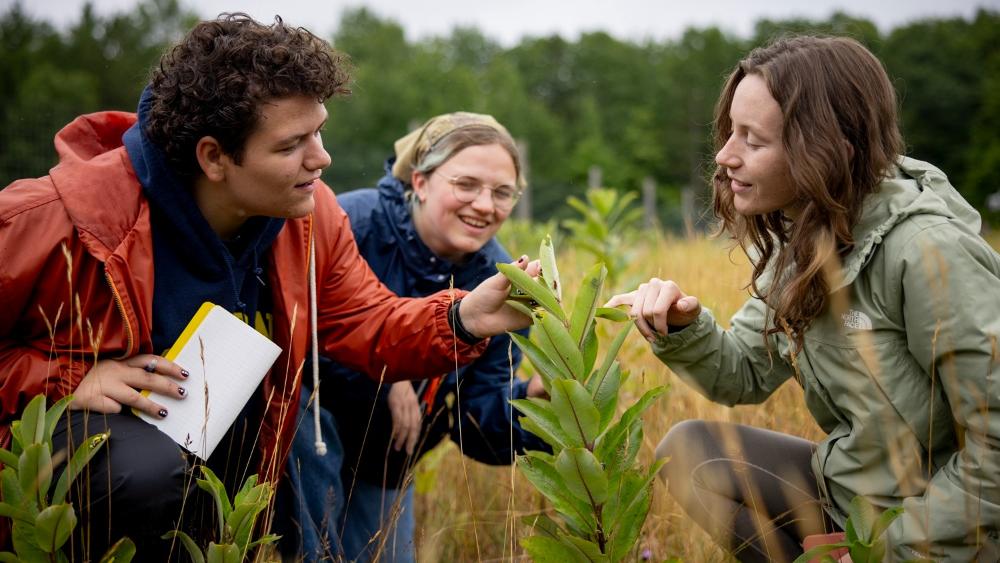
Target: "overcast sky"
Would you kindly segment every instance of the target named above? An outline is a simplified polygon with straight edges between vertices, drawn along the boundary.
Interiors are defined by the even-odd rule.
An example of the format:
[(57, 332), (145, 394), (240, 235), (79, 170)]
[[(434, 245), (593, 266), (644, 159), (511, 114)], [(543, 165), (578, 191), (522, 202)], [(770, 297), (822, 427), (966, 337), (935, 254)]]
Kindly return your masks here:
[[(685, 28), (713, 25), (743, 36), (749, 35), (756, 19), (801, 17), (824, 19), (838, 10), (874, 21), (883, 31), (912, 20), (930, 17), (972, 17), (979, 7), (1000, 11), (1000, 0), (683, 0), (565, 0), (506, 0), (502, 2), (475, 0), (378, 0), (335, 2), (319, 0), (180, 0), (206, 18), (225, 11), (244, 11), (256, 18), (269, 20), (278, 13), (289, 23), (305, 26), (315, 33), (326, 36), (336, 29), (340, 14), (347, 7), (365, 5), (383, 17), (390, 17), (401, 23), (411, 39), (447, 34), (457, 25), (476, 26), (488, 36), (508, 46), (516, 43), (523, 37), (559, 34), (568, 39), (575, 39), (580, 32), (604, 30), (619, 38), (632, 40), (677, 38)], [(85, 0), (20, 0), (29, 13), (63, 27), (77, 20)], [(99, 13), (107, 14), (130, 9), (137, 0), (91, 0)], [(0, 0), (0, 11), (5, 12), (17, 0)]]

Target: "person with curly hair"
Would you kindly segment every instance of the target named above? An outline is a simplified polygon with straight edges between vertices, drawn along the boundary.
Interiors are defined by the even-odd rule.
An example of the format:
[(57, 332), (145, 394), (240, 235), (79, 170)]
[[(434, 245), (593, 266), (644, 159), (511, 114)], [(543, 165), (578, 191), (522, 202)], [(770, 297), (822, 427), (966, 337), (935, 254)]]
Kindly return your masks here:
[[(72, 393), (66, 424), (59, 424), (53, 438), (56, 449), (77, 446), (84, 437), (109, 429), (111, 435), (70, 497), (87, 524), (76, 532), (74, 557), (96, 560), (109, 544), (126, 535), (136, 542), (142, 560), (164, 560), (172, 543), (159, 538), (171, 529), (196, 530), (211, 506), (187, 497), (193, 489), (190, 461), (170, 438), (129, 411), (133, 409), (161, 419), (171, 414), (143, 390), (184, 399), (187, 370), (163, 357), (203, 302), (210, 301), (234, 313), (281, 346), (281, 355), (208, 463), (232, 490), (252, 471), (273, 483), (281, 477), (297, 421), (302, 366), (310, 349), (372, 377), (390, 381), (435, 376), (474, 359), (486, 348), (489, 336), (526, 327), (531, 321), (503, 304), (510, 287), (501, 275), (490, 277), (470, 291), (440, 291), (418, 299), (400, 299), (382, 284), (358, 252), (347, 217), (319, 175), (332, 162), (320, 139), (327, 117), (324, 101), (347, 92), (350, 77), (347, 59), (308, 31), (280, 21), (265, 26), (242, 14), (225, 14), (216, 20), (201, 22), (162, 57), (140, 99), (137, 113), (105, 112), (81, 116), (58, 133), (55, 142), (60, 160), (47, 177), (16, 181), (0, 193), (0, 371), (0, 444), (10, 444), (10, 423), (34, 395), (44, 394), (52, 401)], [(534, 276), (539, 266), (523, 257), (516, 263)]]
[(747, 255), (752, 265), (749, 299), (724, 330), (695, 296), (686, 294), (675, 281), (656, 278), (608, 301), (610, 306), (626, 305), (656, 356), (706, 397), (727, 405), (760, 403), (791, 377), (802, 387), (807, 408), (827, 435), (820, 443), (763, 429), (717, 421), (687, 420), (673, 426), (657, 448), (657, 456), (667, 460), (661, 472), (671, 494), (688, 515), (742, 561), (789, 561), (802, 553), (805, 538), (844, 530), (851, 501), (861, 495), (881, 511), (900, 506), (904, 512), (885, 530), (886, 560), (995, 561), (1000, 557), (1000, 418), (993, 405), (1000, 404), (1000, 257), (979, 234), (980, 217), (935, 166), (903, 156), (894, 89), (880, 61), (857, 41), (843, 37), (785, 37), (751, 52), (730, 74), (715, 111), (714, 207), (722, 228)]

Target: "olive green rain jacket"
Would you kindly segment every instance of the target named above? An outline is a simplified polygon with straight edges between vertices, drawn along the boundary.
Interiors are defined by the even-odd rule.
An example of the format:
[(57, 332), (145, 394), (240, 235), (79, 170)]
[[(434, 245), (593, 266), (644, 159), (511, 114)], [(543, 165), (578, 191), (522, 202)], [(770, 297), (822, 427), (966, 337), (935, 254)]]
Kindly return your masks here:
[(706, 309), (693, 324), (654, 343), (653, 352), (678, 375), (710, 399), (727, 405), (760, 403), (790, 377), (798, 376), (808, 409), (828, 436), (819, 444), (811, 462), (830, 515), (843, 527), (851, 498), (861, 494), (882, 508), (903, 505), (905, 512), (888, 530), (889, 561), (926, 557), (945, 561), (1000, 560), (1000, 350), (1000, 256), (979, 236), (980, 216), (964, 201), (940, 170), (926, 163), (901, 157), (894, 173), (869, 200), (853, 233), (857, 246), (844, 260), (838, 296), (846, 294), (846, 301), (831, 297), (830, 311), (814, 321), (806, 333), (802, 350), (793, 356), (786, 336), (772, 335), (770, 356), (762, 334), (766, 314), (774, 313), (760, 300), (752, 298), (732, 317), (730, 331), (720, 328)]

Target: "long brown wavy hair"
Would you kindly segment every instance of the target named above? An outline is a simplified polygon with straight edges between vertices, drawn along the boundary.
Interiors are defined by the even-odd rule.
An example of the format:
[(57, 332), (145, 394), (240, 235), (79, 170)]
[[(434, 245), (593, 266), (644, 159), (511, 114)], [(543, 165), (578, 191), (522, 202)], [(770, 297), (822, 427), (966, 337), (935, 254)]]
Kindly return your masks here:
[[(896, 94), (881, 62), (856, 40), (839, 37), (796, 36), (783, 38), (751, 52), (730, 74), (716, 107), (714, 133), (715, 151), (721, 151), (733, 131), (729, 113), (736, 88), (745, 75), (754, 74), (762, 77), (783, 114), (782, 141), (800, 211), (793, 222), (779, 210), (760, 215), (742, 216), (737, 211), (726, 167), (718, 166), (713, 177), (713, 204), (722, 231), (727, 232), (750, 258), (754, 268), (750, 285), (752, 294), (764, 300), (774, 311), (774, 319), (765, 328), (765, 334), (785, 331), (800, 349), (805, 331), (827, 307), (830, 288), (830, 272), (839, 272), (840, 261), (854, 248), (852, 229), (860, 218), (865, 198), (876, 190), (904, 148), (898, 125)], [(768, 282), (761, 279), (767, 272), (773, 275)]]

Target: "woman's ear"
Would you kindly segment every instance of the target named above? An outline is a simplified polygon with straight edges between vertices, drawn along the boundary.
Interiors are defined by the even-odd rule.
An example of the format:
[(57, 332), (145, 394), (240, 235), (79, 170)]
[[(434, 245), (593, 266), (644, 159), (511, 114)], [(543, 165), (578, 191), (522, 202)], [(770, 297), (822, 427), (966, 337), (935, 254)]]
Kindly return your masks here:
[(417, 171), (413, 171), (411, 175), (411, 185), (413, 188), (414, 195), (417, 199), (419, 203), (423, 203), (427, 200), (428, 178), (424, 173)]
[(230, 158), (223, 150), (219, 142), (213, 136), (205, 136), (200, 139), (197, 144), (195, 150), (197, 160), (202, 171), (209, 180), (215, 182), (220, 182), (224, 180), (226, 175), (225, 173), (226, 165), (232, 162)]

